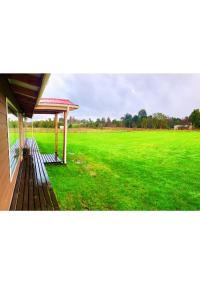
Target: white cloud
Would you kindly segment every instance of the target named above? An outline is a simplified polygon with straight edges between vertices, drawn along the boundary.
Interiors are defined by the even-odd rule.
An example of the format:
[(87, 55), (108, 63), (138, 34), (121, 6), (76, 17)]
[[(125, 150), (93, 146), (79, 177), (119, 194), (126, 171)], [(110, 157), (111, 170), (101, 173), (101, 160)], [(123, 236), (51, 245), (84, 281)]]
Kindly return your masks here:
[(114, 118), (119, 118), (127, 112), (133, 114), (137, 113), (142, 108), (146, 109), (148, 114), (152, 114), (159, 111), (171, 116), (178, 116), (183, 117), (191, 113), (194, 108), (200, 107), (200, 74), (52, 74), (43, 96), (46, 97), (55, 97), (66, 98), (80, 105), (80, 109), (72, 113), (73, 115), (82, 118), (95, 118), (104, 116)]

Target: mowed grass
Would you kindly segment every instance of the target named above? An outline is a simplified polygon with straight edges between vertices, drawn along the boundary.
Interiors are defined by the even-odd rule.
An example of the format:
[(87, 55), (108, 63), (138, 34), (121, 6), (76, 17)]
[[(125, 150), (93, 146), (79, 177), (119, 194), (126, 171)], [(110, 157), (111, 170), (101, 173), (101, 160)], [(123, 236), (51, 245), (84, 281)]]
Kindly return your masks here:
[[(68, 133), (68, 162), (67, 166), (61, 165), (48, 165), (47, 170), (62, 210), (200, 210), (200, 132), (196, 131), (143, 131), (121, 132), (115, 131), (109, 132), (101, 130), (97, 132)], [(42, 153), (53, 153), (54, 149), (54, 133), (35, 133), (35, 137)], [(59, 147), (60, 155), (62, 152), (62, 135), (59, 136), (60, 143)]]

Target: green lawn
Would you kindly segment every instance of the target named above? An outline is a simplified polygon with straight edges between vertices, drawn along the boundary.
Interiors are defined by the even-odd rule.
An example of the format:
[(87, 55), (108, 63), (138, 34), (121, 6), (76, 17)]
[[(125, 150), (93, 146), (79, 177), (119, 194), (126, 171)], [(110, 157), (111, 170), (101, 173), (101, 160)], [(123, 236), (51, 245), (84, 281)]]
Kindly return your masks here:
[[(200, 132), (194, 131), (157, 131), (109, 132), (100, 130), (99, 132), (93, 132), (69, 133), (68, 138), (68, 162), (67, 166), (58, 165), (56, 166), (50, 165), (46, 167), (51, 181), (57, 195), (61, 208), (68, 210), (196, 210), (200, 209)], [(42, 153), (53, 153), (54, 145), (54, 133), (34, 133)], [(60, 152), (62, 148), (62, 137), (60, 134)]]
[(17, 141), (19, 141), (19, 133), (14, 131), (10, 131), (9, 134), (9, 139), (10, 147), (11, 147), (15, 144), (16, 144)]

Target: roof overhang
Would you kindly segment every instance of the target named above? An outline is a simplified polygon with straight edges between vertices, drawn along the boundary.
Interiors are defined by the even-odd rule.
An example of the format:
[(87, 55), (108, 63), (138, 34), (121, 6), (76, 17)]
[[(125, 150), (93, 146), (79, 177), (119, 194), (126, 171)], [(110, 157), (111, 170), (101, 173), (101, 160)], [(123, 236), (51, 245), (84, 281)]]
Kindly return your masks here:
[(21, 74), (6, 74), (7, 79), (11, 90), (14, 95), (15, 99), (15, 100), (26, 117), (32, 117), (34, 109), (38, 101), (41, 97), (50, 76), (50, 74), (23, 74), (19, 73)]
[(68, 110), (68, 108), (70, 112), (71, 111), (79, 108), (78, 106), (74, 107), (69, 106), (69, 108), (63, 107), (58, 107), (54, 106), (50, 107), (46, 107), (40, 106), (42, 107), (38, 107), (34, 110), (34, 114), (50, 114), (61, 113)]
[(40, 99), (39, 103), (36, 106), (34, 110), (34, 114), (50, 114), (61, 113), (68, 110), (70, 111), (75, 110), (79, 108), (79, 105), (77, 105), (71, 102), (70, 100), (66, 99), (47, 98), (43, 98), (45, 99)]

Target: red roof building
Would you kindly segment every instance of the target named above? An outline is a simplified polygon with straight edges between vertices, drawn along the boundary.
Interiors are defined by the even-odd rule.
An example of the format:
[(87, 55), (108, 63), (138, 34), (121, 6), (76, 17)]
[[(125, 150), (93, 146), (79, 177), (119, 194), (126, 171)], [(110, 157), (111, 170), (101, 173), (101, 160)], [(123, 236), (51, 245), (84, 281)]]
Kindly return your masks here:
[(35, 106), (34, 113), (37, 114), (53, 114), (60, 113), (66, 111), (71, 111), (79, 108), (80, 107), (67, 99), (55, 98), (42, 98), (38, 101), (40, 102)]
[(73, 103), (69, 100), (68, 99), (52, 98), (41, 98), (38, 103), (35, 107), (34, 112), (34, 114), (54, 114), (55, 116), (55, 155), (57, 158), (58, 154), (58, 114), (63, 112), (64, 116), (64, 120), (63, 137), (63, 161), (66, 165), (67, 147), (67, 118), (69, 111), (71, 111), (79, 108), (79, 106)]

